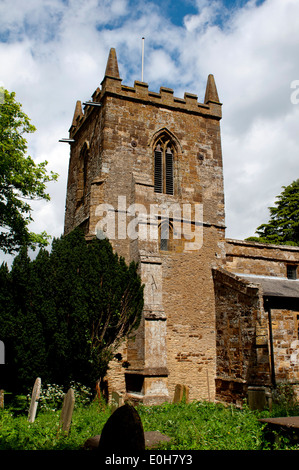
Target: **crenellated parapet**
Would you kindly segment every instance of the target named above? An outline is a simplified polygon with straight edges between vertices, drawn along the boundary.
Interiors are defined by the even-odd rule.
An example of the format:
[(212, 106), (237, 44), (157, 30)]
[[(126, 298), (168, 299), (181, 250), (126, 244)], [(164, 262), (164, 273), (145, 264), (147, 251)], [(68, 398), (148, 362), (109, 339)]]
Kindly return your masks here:
[(213, 74), (208, 75), (204, 103), (198, 101), (198, 95), (187, 92), (184, 93), (184, 98), (175, 97), (173, 89), (161, 86), (159, 92), (150, 91), (148, 83), (137, 81), (134, 82), (134, 86), (123, 85), (120, 77), (115, 49), (111, 48), (109, 55), (105, 75), (101, 84), (101, 88), (97, 88), (92, 96), (91, 105), (86, 103), (83, 109), (80, 101), (77, 102), (70, 132), (70, 137), (74, 137), (77, 131), (93, 112), (99, 107), (94, 104), (104, 104), (106, 96), (113, 96), (125, 100), (129, 100), (161, 108), (165, 108), (174, 111), (191, 113), (215, 119), (220, 120), (222, 116), (222, 105), (219, 99)]

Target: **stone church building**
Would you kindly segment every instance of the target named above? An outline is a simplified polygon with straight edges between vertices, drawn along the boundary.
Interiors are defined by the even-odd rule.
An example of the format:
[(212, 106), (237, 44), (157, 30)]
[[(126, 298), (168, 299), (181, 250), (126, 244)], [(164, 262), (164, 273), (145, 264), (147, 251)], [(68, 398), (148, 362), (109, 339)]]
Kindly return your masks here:
[(116, 390), (148, 405), (172, 400), (176, 384), (186, 384), (189, 388), (189, 399), (218, 400), (238, 403), (247, 395), (248, 387), (263, 386), (271, 388), (283, 380), (299, 386), (299, 283), (297, 279), (299, 260), (299, 247), (275, 246), (225, 238), (225, 214), (220, 124), (222, 107), (213, 76), (209, 74), (203, 103), (193, 94), (185, 93), (183, 98), (175, 97), (172, 89), (161, 87), (159, 93), (150, 91), (147, 83), (136, 81), (133, 87), (122, 84), (115, 49), (110, 49), (105, 75), (100, 87), (95, 90), (90, 101), (82, 104), (78, 100), (69, 133), (70, 155), (65, 218), (65, 234), (78, 226), (83, 228), (87, 238), (107, 236), (118, 254), (128, 262), (137, 261), (145, 288), (143, 317), (139, 328), (133, 337), (124, 343), (111, 363), (107, 376), (109, 391)]

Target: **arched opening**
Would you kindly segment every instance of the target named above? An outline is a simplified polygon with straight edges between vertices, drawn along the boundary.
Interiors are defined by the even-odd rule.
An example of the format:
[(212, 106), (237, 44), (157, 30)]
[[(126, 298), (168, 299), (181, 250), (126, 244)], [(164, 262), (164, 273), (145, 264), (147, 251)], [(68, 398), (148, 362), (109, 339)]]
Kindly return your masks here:
[(174, 164), (175, 146), (171, 138), (168, 134), (164, 132), (159, 137), (155, 142), (154, 147), (154, 191), (157, 193), (162, 193), (170, 195), (174, 195)]

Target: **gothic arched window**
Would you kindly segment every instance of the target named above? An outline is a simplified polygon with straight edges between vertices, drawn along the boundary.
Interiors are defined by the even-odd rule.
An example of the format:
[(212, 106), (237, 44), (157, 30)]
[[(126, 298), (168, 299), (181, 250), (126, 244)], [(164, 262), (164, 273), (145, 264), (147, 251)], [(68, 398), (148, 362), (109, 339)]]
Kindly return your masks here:
[(157, 193), (163, 193), (171, 195), (175, 194), (174, 193), (174, 148), (172, 143), (168, 136), (164, 135), (157, 140), (154, 150), (154, 191)]

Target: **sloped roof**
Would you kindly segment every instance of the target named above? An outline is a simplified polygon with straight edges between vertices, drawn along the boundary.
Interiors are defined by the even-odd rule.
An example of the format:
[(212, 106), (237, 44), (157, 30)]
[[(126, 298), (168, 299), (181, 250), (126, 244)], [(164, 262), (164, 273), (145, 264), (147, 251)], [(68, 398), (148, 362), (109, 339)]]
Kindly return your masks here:
[(237, 276), (244, 278), (252, 283), (261, 285), (264, 296), (279, 297), (295, 298), (299, 298), (299, 280), (292, 280), (281, 278), (270, 277), (264, 276), (251, 276), (244, 274), (237, 274)]

